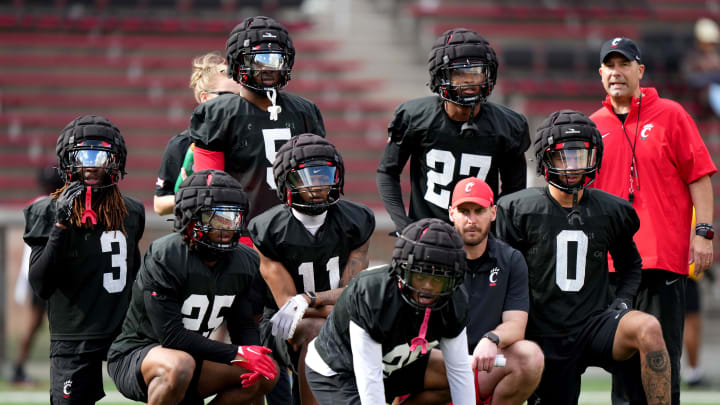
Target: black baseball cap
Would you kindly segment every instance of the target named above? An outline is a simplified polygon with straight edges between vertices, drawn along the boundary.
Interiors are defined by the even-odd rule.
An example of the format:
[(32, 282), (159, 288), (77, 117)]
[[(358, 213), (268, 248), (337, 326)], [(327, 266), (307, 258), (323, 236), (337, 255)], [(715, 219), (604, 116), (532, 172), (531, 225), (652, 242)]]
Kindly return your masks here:
[(629, 60), (641, 63), (641, 54), (639, 49), (635, 42), (628, 38), (622, 37), (617, 37), (607, 41), (602, 45), (600, 55), (600, 63), (602, 64), (610, 53), (616, 52), (619, 53)]

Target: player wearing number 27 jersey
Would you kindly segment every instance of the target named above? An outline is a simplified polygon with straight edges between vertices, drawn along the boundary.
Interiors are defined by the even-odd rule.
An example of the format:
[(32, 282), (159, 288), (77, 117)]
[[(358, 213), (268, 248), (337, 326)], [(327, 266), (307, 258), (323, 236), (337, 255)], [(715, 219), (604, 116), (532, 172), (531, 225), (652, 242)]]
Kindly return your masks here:
[[(451, 193), (456, 183), (466, 177), (477, 177), (484, 180), (498, 197), (526, 187), (526, 162), (524, 154), (530, 144), (527, 120), (520, 114), (506, 107), (486, 101), (495, 85), (498, 64), (494, 51), (487, 41), (475, 32), (456, 28), (441, 35), (433, 46), (428, 63), (431, 77), (430, 87), (437, 95), (407, 101), (398, 107), (388, 129), (388, 142), (377, 171), (377, 183), (381, 198), (398, 231), (413, 221), (423, 218), (439, 218), (449, 222), (448, 215)], [(402, 200), (400, 175), (410, 159), (410, 206), (407, 215)]]

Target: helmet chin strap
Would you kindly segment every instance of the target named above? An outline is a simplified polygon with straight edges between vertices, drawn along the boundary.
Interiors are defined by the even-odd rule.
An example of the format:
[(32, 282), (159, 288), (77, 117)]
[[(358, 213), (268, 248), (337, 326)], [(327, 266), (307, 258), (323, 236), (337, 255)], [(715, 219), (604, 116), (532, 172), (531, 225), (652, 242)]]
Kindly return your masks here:
[(267, 98), (271, 101), (272, 105), (267, 109), (270, 114), (270, 121), (277, 121), (279, 114), (282, 110), (281, 106), (276, 105), (277, 93), (276, 88), (270, 88), (272, 89), (266, 90), (266, 94)]
[(571, 211), (567, 214), (568, 223), (571, 225), (583, 225), (584, 223), (578, 209), (578, 194), (579, 190), (574, 188), (573, 193), (573, 199)]

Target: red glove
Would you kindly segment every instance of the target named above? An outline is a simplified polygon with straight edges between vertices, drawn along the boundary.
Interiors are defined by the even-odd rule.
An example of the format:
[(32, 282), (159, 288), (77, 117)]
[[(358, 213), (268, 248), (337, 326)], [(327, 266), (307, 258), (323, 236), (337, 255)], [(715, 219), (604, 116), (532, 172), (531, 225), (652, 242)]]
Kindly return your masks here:
[(269, 348), (262, 346), (238, 346), (238, 354), (235, 360), (230, 361), (233, 364), (244, 368), (252, 372), (241, 375), (242, 382), (242, 386), (246, 388), (256, 383), (259, 379), (261, 375), (269, 380), (273, 380), (277, 376), (277, 371), (274, 363), (271, 357), (266, 354), (273, 352)]

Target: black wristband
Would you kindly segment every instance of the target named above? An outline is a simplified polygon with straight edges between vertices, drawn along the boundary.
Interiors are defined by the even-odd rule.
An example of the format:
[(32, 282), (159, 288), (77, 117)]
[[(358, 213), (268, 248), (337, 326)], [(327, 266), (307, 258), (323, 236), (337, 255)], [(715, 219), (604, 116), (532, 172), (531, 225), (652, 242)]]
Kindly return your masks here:
[(498, 336), (494, 333), (492, 332), (488, 332), (483, 335), (483, 338), (486, 338), (492, 342), (497, 346), (499, 346), (500, 342), (500, 340)]
[(308, 298), (309, 296), (310, 300), (309, 307), (314, 307), (316, 303), (316, 296), (314, 292), (306, 292), (304, 293)]

